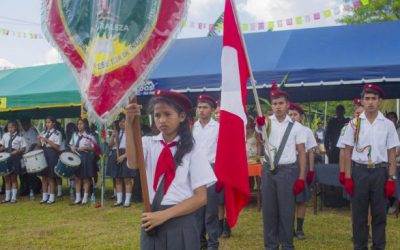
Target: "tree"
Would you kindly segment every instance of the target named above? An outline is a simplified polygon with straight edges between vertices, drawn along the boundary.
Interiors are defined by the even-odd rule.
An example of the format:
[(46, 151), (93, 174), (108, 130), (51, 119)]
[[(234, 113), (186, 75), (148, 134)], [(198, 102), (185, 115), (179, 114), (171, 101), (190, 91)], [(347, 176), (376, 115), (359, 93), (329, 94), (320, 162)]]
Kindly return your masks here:
[(360, 1), (365, 3), (358, 8), (354, 10), (354, 14), (345, 16), (337, 21), (340, 23), (347, 24), (354, 24), (367, 23), (387, 21), (396, 20), (400, 20), (400, 0), (371, 0), (367, 1)]

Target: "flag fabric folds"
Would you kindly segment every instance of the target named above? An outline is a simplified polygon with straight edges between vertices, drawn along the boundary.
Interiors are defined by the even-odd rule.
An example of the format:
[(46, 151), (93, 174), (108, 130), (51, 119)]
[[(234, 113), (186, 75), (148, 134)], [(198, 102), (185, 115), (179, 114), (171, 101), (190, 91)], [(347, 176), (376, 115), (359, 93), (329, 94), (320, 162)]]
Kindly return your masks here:
[(221, 61), (222, 71), (221, 104), (220, 125), (217, 149), (215, 168), (215, 172), (218, 179), (218, 188), (223, 188), (225, 193), (225, 202), (227, 221), (231, 228), (236, 224), (240, 212), (250, 200), (245, 135), (247, 119), (246, 116), (246, 87), (250, 74), (244, 46), (239, 28), (239, 24), (235, 15), (234, 6), (232, 0), (226, 0), (224, 16), (223, 50)]

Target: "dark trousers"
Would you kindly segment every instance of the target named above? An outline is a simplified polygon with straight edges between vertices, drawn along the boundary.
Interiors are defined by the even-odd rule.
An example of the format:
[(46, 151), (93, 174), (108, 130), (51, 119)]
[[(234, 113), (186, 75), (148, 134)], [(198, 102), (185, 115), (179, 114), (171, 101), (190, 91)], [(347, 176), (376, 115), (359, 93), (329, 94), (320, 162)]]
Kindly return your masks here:
[(357, 164), (353, 164), (352, 175), (354, 182), (354, 192), (352, 200), (353, 233), (354, 243), (354, 250), (368, 250), (368, 208), (371, 207), (372, 221), (371, 225), (372, 227), (372, 238), (373, 244), (372, 249), (376, 250), (381, 249), (385, 249), (386, 240), (385, 239), (386, 217), (386, 210), (387, 200), (384, 194), (385, 183), (388, 177), (387, 168), (383, 167), (371, 169), (361, 166)]
[[(215, 184), (207, 188), (207, 205), (201, 208), (197, 212), (197, 218), (199, 227), (200, 237), (200, 241), (202, 246), (206, 246), (210, 249), (218, 249), (219, 246), (218, 237), (219, 222), (218, 215), (218, 207), (219, 203), (218, 194), (216, 191), (216, 184)], [(206, 232), (208, 236), (208, 240), (206, 240)]]
[(287, 250), (294, 249), (293, 240), (294, 215), (295, 211), (295, 197), (292, 192), (293, 186), (299, 174), (299, 169), (295, 164), (290, 165), (280, 166), (275, 174), (273, 174), (268, 170), (268, 166), (264, 166), (262, 172), (261, 187), (262, 185), (262, 208), (264, 231), (264, 247), (268, 250), (278, 250), (281, 244), (283, 250)]

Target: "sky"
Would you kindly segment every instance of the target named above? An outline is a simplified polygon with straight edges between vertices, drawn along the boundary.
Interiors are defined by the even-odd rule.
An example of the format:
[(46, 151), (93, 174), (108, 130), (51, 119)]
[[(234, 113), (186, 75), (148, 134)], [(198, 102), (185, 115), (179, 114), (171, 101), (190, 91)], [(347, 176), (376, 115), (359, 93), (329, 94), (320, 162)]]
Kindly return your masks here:
[[(311, 15), (316, 12), (320, 12), (326, 9), (331, 9), (339, 7), (343, 4), (344, 0), (236, 0), (240, 23), (252, 23), (282, 20), (299, 16)], [(59, 62), (63, 60), (56, 50), (48, 43), (46, 39), (27, 39), (10, 36), (0, 35), (0, 69), (5, 66), (10, 67), (24, 67)], [(0, 29), (6, 29), (18, 32), (35, 33), (42, 33), (41, 28), (41, 0), (0, 0)], [(191, 0), (190, 6), (188, 11), (187, 22), (200, 23), (213, 23), (223, 12), (225, 0)], [(337, 25), (335, 21), (340, 15), (329, 18), (321, 18), (321, 20), (315, 21), (300, 25), (294, 25), (290, 27), (274, 28), (275, 31), (291, 28), (308, 28)], [(207, 35), (208, 31), (204, 29), (202, 30), (187, 26), (185, 26), (177, 38), (203, 37)]]

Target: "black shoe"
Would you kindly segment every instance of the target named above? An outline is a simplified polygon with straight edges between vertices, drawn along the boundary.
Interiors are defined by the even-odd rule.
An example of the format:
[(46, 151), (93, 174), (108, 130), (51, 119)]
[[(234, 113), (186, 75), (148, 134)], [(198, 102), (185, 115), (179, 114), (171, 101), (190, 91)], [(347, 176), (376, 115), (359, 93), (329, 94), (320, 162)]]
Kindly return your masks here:
[(75, 201), (69, 205), (73, 206), (81, 204), (81, 201)]
[(10, 200), (4, 200), (0, 202), (0, 204), (10, 203), (12, 201)]
[(303, 231), (296, 231), (296, 235), (297, 239), (301, 240), (305, 240), (306, 238)]
[(40, 204), (46, 204), (48, 200), (42, 200), (41, 199)]
[(111, 206), (115, 207), (119, 207), (123, 205), (122, 201), (121, 203), (116, 202)]
[(123, 206), (124, 208), (128, 208), (131, 207), (131, 203), (127, 204), (124, 203)]
[(225, 218), (224, 222), (222, 236), (224, 238), (230, 238), (231, 236), (231, 230)]
[(84, 206), (88, 204), (87, 200), (86, 202), (81, 202), (81, 205)]
[(17, 203), (17, 200), (12, 200), (9, 202), (13, 204)]
[(49, 200), (44, 204), (49, 205), (51, 205), (55, 203), (55, 201), (49, 201)]

